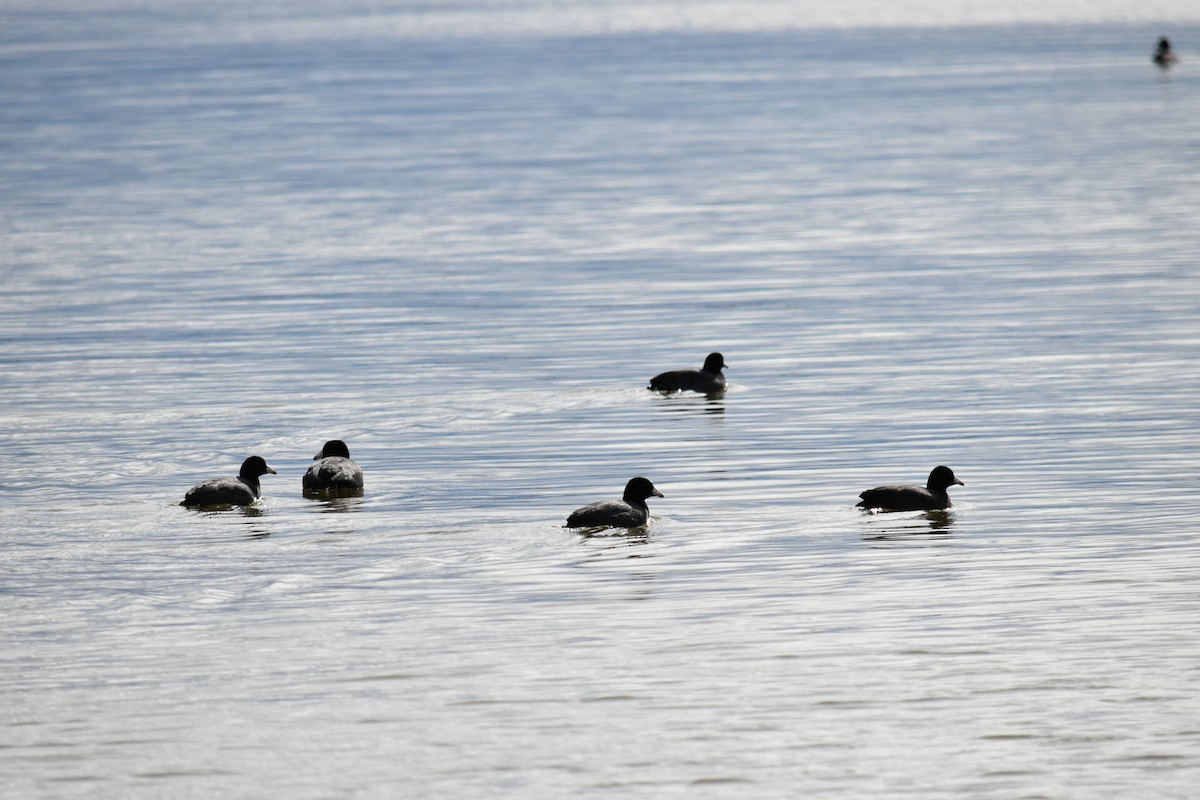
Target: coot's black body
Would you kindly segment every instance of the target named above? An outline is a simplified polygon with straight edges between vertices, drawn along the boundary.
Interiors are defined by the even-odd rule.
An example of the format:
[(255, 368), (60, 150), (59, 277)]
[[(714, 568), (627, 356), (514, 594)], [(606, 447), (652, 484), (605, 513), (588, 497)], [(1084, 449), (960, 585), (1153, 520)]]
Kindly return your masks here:
[(891, 511), (937, 510), (948, 508), (952, 506), (947, 489), (952, 485), (965, 485), (954, 474), (952, 470), (945, 466), (939, 466), (930, 472), (926, 487), (912, 486), (888, 486), (871, 489), (861, 493), (858, 507)]
[(342, 440), (329, 440), (314, 457), (315, 462), (308, 469), (303, 477), (302, 484), (306, 492), (351, 492), (362, 491), (364, 484), (362, 468), (351, 460), (347, 445)]
[(726, 380), (721, 370), (726, 366), (721, 353), (711, 353), (706, 359), (701, 370), (681, 370), (665, 372), (651, 379), (648, 388), (652, 390), (661, 392), (694, 391), (708, 394), (724, 391), (726, 387)]
[(260, 498), (261, 494), (259, 477), (265, 474), (276, 474), (275, 470), (266, 464), (265, 460), (258, 456), (251, 456), (244, 461), (237, 476), (208, 480), (189, 489), (180, 505), (191, 507), (210, 506), (250, 505)]
[(641, 527), (647, 524), (649, 517), (649, 511), (646, 501), (649, 497), (661, 497), (665, 496), (645, 477), (635, 477), (626, 484), (622, 501), (603, 501), (590, 504), (575, 511), (568, 518), (566, 527), (575, 528), (610, 527), (633, 528)]

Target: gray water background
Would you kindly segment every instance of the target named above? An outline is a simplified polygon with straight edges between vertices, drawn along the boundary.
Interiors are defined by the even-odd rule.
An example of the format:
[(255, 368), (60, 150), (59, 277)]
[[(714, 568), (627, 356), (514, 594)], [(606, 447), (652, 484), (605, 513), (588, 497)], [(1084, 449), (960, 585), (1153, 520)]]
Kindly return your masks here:
[[(0, 788), (7, 797), (758, 797), (1187, 798), (1200, 783), (1200, 572), (1196, 549), (1200, 430), (1200, 88), (1190, 54), (1167, 76), (1148, 63), (1160, 26), (1131, 23), (820, 29), (487, 32), (500, 4), (457, 5), (467, 32), (414, 34), (312, 2), (295, 20), (132, 3), (112, 11), (9, 9), (0, 39), (1, 437), (6, 467), (0, 492)], [(586, 537), (560, 527), (573, 507), (611, 496), (641, 473), (664, 491), (645, 532)], [(852, 507), (861, 489), (921, 480), (940, 462), (963, 478), (950, 513), (867, 515)], [(230, 473), (252, 452), (276, 466), (256, 509), (196, 514), (175, 505), (193, 482)], [(300, 496), (300, 476), (313, 453), (331, 437), (344, 438), (368, 475), (364, 498), (319, 503)], [(725, 353), (731, 387), (722, 398), (653, 395), (641, 387), (658, 370), (697, 366), (711, 349)], [(1195, 24), (1171, 31), (1179, 43), (1200, 41)]]

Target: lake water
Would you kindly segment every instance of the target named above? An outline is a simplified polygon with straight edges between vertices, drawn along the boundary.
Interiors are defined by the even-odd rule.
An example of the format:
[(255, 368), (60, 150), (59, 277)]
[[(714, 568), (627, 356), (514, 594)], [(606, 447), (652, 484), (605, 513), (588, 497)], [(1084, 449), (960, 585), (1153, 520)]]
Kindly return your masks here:
[[(1189, 798), (1200, 784), (1200, 360), (1200, 12), (1186, 3), (1102, 4), (1085, 20), (1066, 1), (988, 12), (926, 2), (906, 16), (880, 5), (670, 3), (252, 4), (50, 1), (0, 9), (1, 438), (5, 457), (0, 558), (0, 794), (12, 798), (399, 797)], [(619, 493), (639, 473), (663, 490), (645, 531), (587, 537), (561, 527), (571, 509)], [(864, 515), (856, 494), (879, 483), (918, 482), (944, 462), (964, 480), (948, 513)], [(276, 467), (256, 508), (201, 514), (176, 506), (191, 484), (235, 471), (253, 453)], [(322, 502), (301, 497), (300, 475), (325, 439), (344, 438), (368, 477), (364, 497)], [(726, 354), (730, 387), (724, 397), (658, 396), (642, 388), (657, 371), (698, 366), (712, 349)], [(1160, 33), (1175, 40), (1182, 63), (1163, 75), (1148, 60)]]

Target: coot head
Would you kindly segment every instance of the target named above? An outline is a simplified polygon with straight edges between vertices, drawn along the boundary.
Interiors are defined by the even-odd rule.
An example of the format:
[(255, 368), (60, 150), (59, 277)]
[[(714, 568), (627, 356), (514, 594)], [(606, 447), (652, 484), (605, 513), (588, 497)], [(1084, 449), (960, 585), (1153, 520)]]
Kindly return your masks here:
[(317, 460), (328, 457), (335, 457), (350, 458), (348, 447), (343, 440), (330, 440), (324, 444), (321, 450), (314, 456), (314, 460)]
[(653, 484), (649, 479), (642, 477), (635, 477), (628, 482), (624, 491), (624, 496), (626, 500), (634, 500), (643, 502), (650, 497), (665, 497)]
[(704, 372), (719, 373), (722, 369), (726, 367), (722, 354), (717, 351), (708, 355), (704, 363), (703, 368)]
[(961, 480), (956, 477), (954, 473), (949, 467), (943, 466), (937, 466), (930, 473), (927, 483), (927, 488), (944, 490), (952, 485), (965, 485)]
[(244, 461), (240, 469), (239, 473), (241, 477), (256, 479), (260, 476), (266, 474), (277, 474), (276, 470), (267, 465), (264, 459), (259, 456), (251, 456)]

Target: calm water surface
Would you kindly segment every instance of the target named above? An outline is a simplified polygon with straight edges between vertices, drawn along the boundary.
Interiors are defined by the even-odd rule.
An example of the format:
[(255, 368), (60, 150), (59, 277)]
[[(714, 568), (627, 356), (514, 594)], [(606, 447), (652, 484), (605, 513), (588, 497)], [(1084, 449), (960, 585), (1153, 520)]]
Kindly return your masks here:
[[(291, 16), (230, 5), (217, 15), (187, 3), (0, 11), (1, 407), (5, 461), (0, 558), (0, 788), (7, 797), (717, 797), (1190, 798), (1200, 782), (1200, 568), (1196, 547), (1200, 453), (1200, 81), (1200, 25), (1072, 24), (812, 30), (783, 27), (653, 24), (640, 17), (567, 35), (550, 12), (482, 2), (451, 12), (334, 11), (313, 1)], [(586, 537), (560, 527), (572, 508), (619, 493), (639, 473), (663, 489), (647, 530)], [(869, 516), (852, 507), (860, 490), (886, 482), (920, 482), (940, 462), (964, 479), (950, 512)], [(198, 514), (175, 505), (191, 483), (232, 472), (252, 452), (276, 467), (254, 509)], [(323, 440), (343, 437), (368, 474), (365, 496), (321, 503), (300, 496), (300, 474)], [(641, 388), (659, 370), (697, 366), (711, 349), (725, 353), (731, 387), (723, 397), (657, 396)], [(1148, 62), (1162, 31), (1180, 43), (1184, 63), (1162, 76)]]

